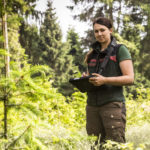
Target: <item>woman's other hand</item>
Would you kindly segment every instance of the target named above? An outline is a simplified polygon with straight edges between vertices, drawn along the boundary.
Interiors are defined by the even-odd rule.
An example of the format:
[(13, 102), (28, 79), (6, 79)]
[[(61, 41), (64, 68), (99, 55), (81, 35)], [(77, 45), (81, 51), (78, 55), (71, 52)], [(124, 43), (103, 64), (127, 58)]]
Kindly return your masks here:
[(105, 84), (105, 77), (99, 74), (95, 73), (91, 74), (95, 77), (91, 77), (89, 80), (89, 82), (93, 84), (95, 86), (100, 86), (104, 84)]
[(89, 75), (89, 73), (83, 72), (82, 75), (82, 77), (85, 77)]

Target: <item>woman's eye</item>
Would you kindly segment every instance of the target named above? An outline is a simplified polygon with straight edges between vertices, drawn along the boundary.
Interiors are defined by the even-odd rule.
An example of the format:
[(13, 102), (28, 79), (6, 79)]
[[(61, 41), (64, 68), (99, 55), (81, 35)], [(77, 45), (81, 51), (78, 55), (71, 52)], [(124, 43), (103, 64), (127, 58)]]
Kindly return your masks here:
[(93, 31), (96, 33), (100, 32), (104, 32), (105, 30), (106, 29), (102, 29), (98, 30)]
[(103, 32), (106, 30), (104, 29), (99, 30), (102, 32)]

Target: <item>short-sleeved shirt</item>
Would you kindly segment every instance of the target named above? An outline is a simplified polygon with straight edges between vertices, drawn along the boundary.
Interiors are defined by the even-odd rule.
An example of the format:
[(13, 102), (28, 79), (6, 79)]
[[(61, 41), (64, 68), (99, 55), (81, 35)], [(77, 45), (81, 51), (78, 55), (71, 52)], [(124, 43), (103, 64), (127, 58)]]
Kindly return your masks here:
[(119, 62), (120, 62), (124, 60), (131, 59), (131, 56), (127, 48), (128, 47), (126, 47), (123, 45), (121, 45), (117, 54), (118, 63)]

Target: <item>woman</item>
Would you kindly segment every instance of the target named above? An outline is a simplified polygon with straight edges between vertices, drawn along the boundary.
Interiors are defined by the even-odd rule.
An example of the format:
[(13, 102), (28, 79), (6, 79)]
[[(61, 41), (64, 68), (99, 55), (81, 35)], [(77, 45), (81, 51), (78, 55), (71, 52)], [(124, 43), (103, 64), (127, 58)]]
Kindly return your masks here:
[[(112, 35), (113, 30), (112, 29), (112, 24), (109, 19), (100, 17), (96, 19), (93, 23), (93, 28), (96, 41), (92, 46), (92, 50), (86, 55), (85, 61), (88, 65), (88, 71), (86, 75), (84, 72), (83, 76), (90, 75), (94, 75), (89, 80), (94, 86), (98, 86), (98, 90), (93, 91), (91, 92), (87, 92), (88, 97), (87, 101), (86, 112), (87, 117), (86, 120), (87, 122), (86, 127), (88, 135), (94, 135), (100, 138), (100, 142), (104, 142), (106, 140), (111, 140), (124, 143), (125, 141), (125, 126), (126, 122), (125, 103), (125, 99), (123, 93), (123, 85), (128, 85), (133, 83), (134, 79), (134, 75), (132, 62), (131, 57), (127, 48), (123, 45), (118, 45), (115, 40), (115, 39)], [(113, 47), (113, 51), (112, 51), (107, 64), (105, 68), (101, 74), (97, 74), (101, 68), (100, 67), (111, 47)]]

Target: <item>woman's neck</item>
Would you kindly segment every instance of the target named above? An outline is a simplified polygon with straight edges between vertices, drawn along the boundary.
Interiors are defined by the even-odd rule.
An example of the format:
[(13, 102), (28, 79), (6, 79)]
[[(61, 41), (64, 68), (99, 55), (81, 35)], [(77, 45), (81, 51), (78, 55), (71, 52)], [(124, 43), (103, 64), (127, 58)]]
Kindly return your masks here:
[(104, 51), (108, 46), (110, 44), (111, 40), (107, 41), (109, 42), (101, 43), (101, 51)]

